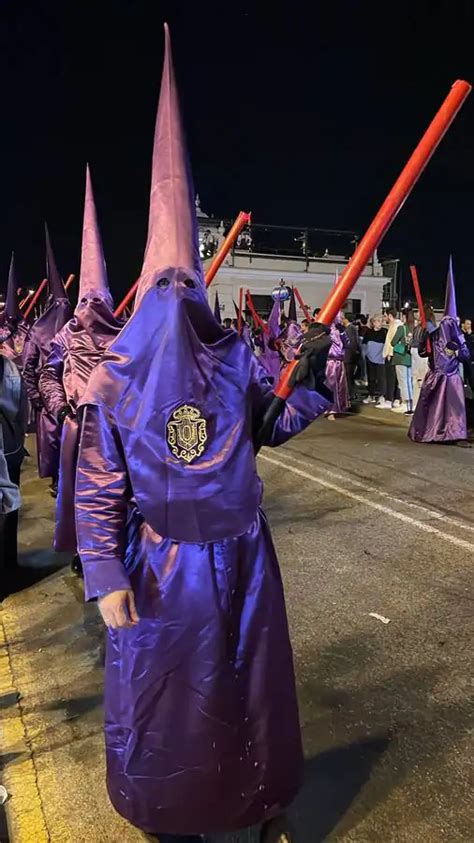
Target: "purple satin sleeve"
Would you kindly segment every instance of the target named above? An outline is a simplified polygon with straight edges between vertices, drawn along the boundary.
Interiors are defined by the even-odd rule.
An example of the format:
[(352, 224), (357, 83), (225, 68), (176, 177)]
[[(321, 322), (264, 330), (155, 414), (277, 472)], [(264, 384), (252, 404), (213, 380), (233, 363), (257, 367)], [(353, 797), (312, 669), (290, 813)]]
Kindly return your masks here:
[(348, 333), (344, 330), (335, 329), (339, 331), (342, 346), (344, 349), (352, 347), (351, 346), (351, 341)]
[(38, 388), (38, 379), (37, 372), (40, 361), (40, 353), (38, 345), (33, 341), (29, 341), (25, 355), (23, 370), (23, 378), (29, 400), (33, 403), (41, 402), (41, 397)]
[(103, 408), (96, 406), (87, 406), (84, 411), (76, 478), (75, 508), (78, 550), (84, 569), (85, 596), (87, 600), (119, 590), (130, 588), (130, 583), (123, 563), (125, 551), (128, 504), (131, 495), (119, 437), (111, 419)]
[(63, 343), (57, 338), (52, 343), (50, 352), (46, 363), (41, 372), (39, 380), (39, 391), (44, 404), (49, 413), (55, 418), (68, 402), (63, 383), (63, 379), (65, 348)]
[[(283, 444), (291, 438), (304, 430), (318, 417), (331, 408), (331, 402), (316, 391), (308, 389), (303, 385), (297, 385), (287, 402), (283, 411), (275, 423), (271, 434), (263, 444), (272, 447), (276, 447)], [(254, 418), (254, 430), (258, 430), (259, 424), (265, 411), (273, 397), (272, 387), (269, 383), (267, 375), (254, 357), (254, 369), (251, 387), (252, 405), (252, 410)]]

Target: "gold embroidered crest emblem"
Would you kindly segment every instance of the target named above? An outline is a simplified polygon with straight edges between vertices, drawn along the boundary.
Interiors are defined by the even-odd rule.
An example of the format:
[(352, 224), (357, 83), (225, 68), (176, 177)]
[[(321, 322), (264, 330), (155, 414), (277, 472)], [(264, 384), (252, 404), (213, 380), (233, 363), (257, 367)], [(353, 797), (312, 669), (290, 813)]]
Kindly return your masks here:
[(172, 453), (178, 458), (190, 463), (197, 458), (204, 452), (207, 439), (207, 421), (202, 418), (198, 409), (189, 405), (183, 405), (175, 410), (167, 424), (167, 442)]

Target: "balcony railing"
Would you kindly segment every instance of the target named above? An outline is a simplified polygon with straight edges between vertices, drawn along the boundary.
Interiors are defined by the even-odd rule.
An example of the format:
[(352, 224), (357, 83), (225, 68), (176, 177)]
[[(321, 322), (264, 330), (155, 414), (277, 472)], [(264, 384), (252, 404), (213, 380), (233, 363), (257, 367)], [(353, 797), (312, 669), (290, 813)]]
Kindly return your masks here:
[[(253, 224), (246, 227), (239, 236), (231, 254), (231, 264), (235, 255), (246, 255), (251, 263), (253, 258), (269, 256), (285, 258), (300, 261), (308, 268), (311, 261), (319, 260), (331, 262), (346, 261), (350, 258), (359, 240), (358, 232), (315, 228), (306, 228), (270, 225)], [(211, 258), (218, 249), (221, 241), (232, 225), (232, 221), (224, 221), (223, 225), (219, 220), (200, 218), (201, 255), (203, 259)]]

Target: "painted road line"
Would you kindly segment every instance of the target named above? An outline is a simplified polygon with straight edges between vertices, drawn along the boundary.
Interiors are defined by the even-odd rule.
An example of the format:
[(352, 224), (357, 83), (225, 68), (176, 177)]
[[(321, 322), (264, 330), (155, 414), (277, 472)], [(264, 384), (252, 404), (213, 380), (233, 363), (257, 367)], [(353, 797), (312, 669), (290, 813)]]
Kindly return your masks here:
[(402, 499), (382, 489), (367, 485), (353, 478), (348, 474), (343, 475), (326, 468), (318, 461), (309, 458), (305, 461), (295, 457), (289, 450), (285, 449), (285, 456), (289, 457), (294, 463), (308, 468), (308, 459), (318, 465), (318, 471), (322, 471), (326, 475), (334, 479), (339, 480), (346, 484), (348, 483), (365, 491), (377, 494), (380, 497), (384, 497), (407, 508), (418, 510), (424, 514), (426, 518), (436, 520), (441, 520), (461, 529), (474, 532), (474, 525), (471, 525), (447, 515), (437, 510), (430, 509), (427, 507), (404, 498)]
[(28, 742), (20, 704), (14, 700), (17, 694), (3, 619), (0, 612), (0, 697), (11, 700), (11, 704), (2, 710), (2, 717), (0, 721), (0, 744), (2, 755), (5, 759), (11, 758), (5, 765), (1, 775), (1, 780), (9, 795), (6, 806), (10, 837), (13, 843), (50, 843), (50, 837), (46, 825), (37, 780), (36, 770)]
[(324, 479), (315, 476), (286, 462), (281, 461), (260, 452), (259, 458), (267, 462), (332, 491), (385, 514), (404, 523), (428, 533), (435, 535), (446, 542), (474, 553), (474, 544), (468, 541), (449, 534), (431, 525), (382, 504), (378, 503), (363, 495)]

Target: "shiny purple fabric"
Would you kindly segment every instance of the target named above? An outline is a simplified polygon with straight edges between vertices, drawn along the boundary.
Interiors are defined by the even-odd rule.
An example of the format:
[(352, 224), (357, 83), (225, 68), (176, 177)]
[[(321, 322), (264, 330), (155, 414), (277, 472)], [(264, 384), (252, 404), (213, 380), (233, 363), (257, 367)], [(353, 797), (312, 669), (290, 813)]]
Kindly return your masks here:
[(39, 476), (55, 478), (59, 473), (60, 430), (56, 417), (47, 411), (43, 403), (39, 390), (39, 379), (49, 354), (52, 340), (72, 315), (72, 309), (69, 301), (62, 299), (53, 303), (41, 317), (33, 324), (24, 353), (23, 376), (29, 399), (36, 408), (38, 465)]
[(286, 362), (288, 363), (294, 360), (296, 353), (304, 338), (304, 334), (297, 322), (289, 322), (285, 328), (281, 333), (279, 337), (279, 342), (280, 352)]
[(278, 383), (281, 370), (281, 357), (279, 352), (274, 345), (280, 333), (280, 303), (275, 301), (267, 322), (267, 330), (262, 332), (263, 348), (258, 360), (272, 380), (274, 384)]
[(111, 297), (107, 292), (91, 291), (88, 295), (82, 296), (76, 308), (74, 317), (66, 324), (53, 340), (50, 353), (40, 375), (39, 388), (44, 405), (51, 417), (57, 418), (59, 412), (68, 404), (75, 418), (66, 418), (61, 431), (59, 481), (53, 546), (56, 551), (75, 551), (77, 542), (75, 528), (74, 505), (75, 471), (78, 448), (79, 428), (75, 413), (85, 391), (91, 374), (114, 338), (118, 335), (123, 323), (113, 316)]
[[(260, 483), (256, 474), (247, 397), (257, 364), (250, 350), (234, 331), (225, 331), (217, 325), (207, 303), (204, 290), (198, 286), (191, 290), (178, 281), (188, 273), (177, 272), (175, 289), (154, 287), (145, 294), (145, 299), (114, 342), (91, 379), (84, 403), (106, 404), (113, 413), (125, 453), (131, 482), (138, 505), (146, 520), (156, 532), (178, 541), (208, 542), (244, 533), (253, 521), (261, 496)], [(175, 410), (183, 405), (196, 407), (207, 427), (207, 440), (202, 456), (188, 465), (172, 453), (168, 441), (168, 426)], [(164, 272), (173, 279), (173, 270)]]
[[(113, 805), (125, 818), (146, 831), (180, 834), (232, 830), (259, 823), (281, 812), (294, 798), (301, 780), (302, 756), (293, 667), (279, 570), (266, 520), (257, 503), (250, 522), (242, 535), (233, 535), (233, 521), (225, 520), (227, 535), (214, 542), (177, 542), (158, 533), (143, 516), (143, 500), (137, 507), (130, 470), (130, 453), (117, 423), (116, 410), (99, 405), (85, 407), (76, 485), (76, 514), (80, 554), (83, 564), (87, 599), (123, 588), (133, 587), (141, 622), (132, 630), (108, 631), (105, 712), (108, 791)], [(328, 402), (316, 393), (297, 387), (267, 444), (277, 445), (299, 432), (328, 407)], [(267, 378), (254, 359), (245, 353), (239, 375), (248, 384), (243, 398), (247, 406), (246, 418), (260, 420), (271, 396)], [(252, 487), (256, 475), (255, 458), (248, 462), (242, 446), (242, 467), (237, 468), (243, 492)], [(167, 507), (162, 488), (154, 481), (147, 484), (147, 510)], [(148, 400), (159, 408), (159, 391)], [(148, 465), (141, 463), (141, 471), (148, 478)], [(251, 424), (245, 434), (251, 447)], [(235, 333), (233, 342), (246, 349)], [(208, 503), (220, 508), (218, 499)]]
[(334, 403), (330, 412), (338, 413), (342, 413), (346, 412), (350, 405), (350, 397), (344, 363), (344, 351), (348, 344), (347, 334), (343, 331), (339, 331), (333, 322), (330, 329), (331, 345), (326, 366), (326, 386), (333, 392)]
[[(459, 362), (467, 362), (470, 358), (469, 351), (456, 319), (446, 315), (441, 321), (437, 330), (430, 335), (432, 347), (432, 368), (426, 375), (422, 385), (420, 395), (411, 423), (408, 435), (414, 442), (445, 442), (463, 440), (467, 438), (467, 426), (465, 400), (463, 383), (459, 371)], [(458, 350), (458, 355), (450, 353), (456, 346)]]

